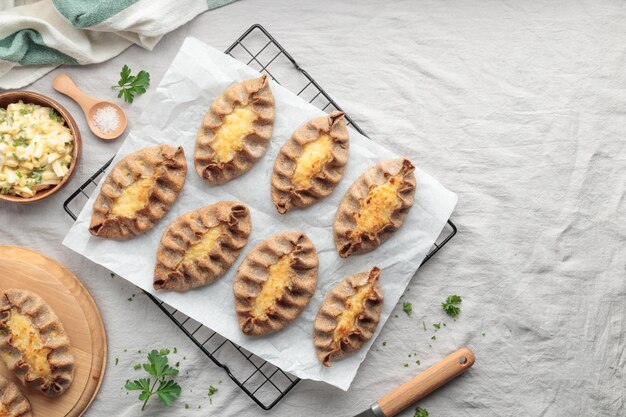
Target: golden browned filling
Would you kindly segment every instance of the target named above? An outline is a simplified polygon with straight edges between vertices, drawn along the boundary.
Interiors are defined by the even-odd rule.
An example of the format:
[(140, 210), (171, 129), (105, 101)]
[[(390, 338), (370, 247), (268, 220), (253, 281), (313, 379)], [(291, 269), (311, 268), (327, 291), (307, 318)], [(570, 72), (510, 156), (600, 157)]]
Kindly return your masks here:
[(188, 261), (192, 262), (207, 255), (215, 246), (219, 244), (218, 239), (221, 234), (224, 233), (226, 226), (222, 223), (219, 224), (208, 229), (200, 238), (197, 242), (191, 245), (185, 252), (183, 256), (183, 261)]
[(229, 114), (224, 116), (222, 124), (216, 130), (211, 145), (212, 148), (215, 152), (215, 159), (221, 162), (228, 162), (232, 160), (236, 152), (243, 147), (243, 140), (252, 130), (252, 124), (257, 117), (255, 111), (249, 106), (238, 106)]
[(301, 155), (296, 160), (296, 167), (293, 176), (293, 183), (299, 188), (306, 188), (310, 187), (312, 178), (322, 170), (323, 166), (332, 156), (332, 147), (333, 143), (330, 135), (324, 133), (314, 140), (305, 144)]
[(402, 205), (401, 200), (398, 193), (404, 183), (403, 179), (398, 176), (391, 176), (382, 184), (374, 187), (370, 189), (366, 198), (360, 201), (360, 207), (354, 216), (356, 223), (356, 232), (360, 234), (375, 234), (386, 225), (390, 223), (392, 213)]
[(365, 302), (372, 292), (371, 282), (367, 282), (366, 284), (357, 288), (356, 293), (346, 300), (344, 309), (338, 319), (336, 327), (333, 336), (333, 341), (336, 345), (351, 332), (355, 329), (357, 317), (363, 312), (365, 306)]
[(278, 299), (280, 299), (292, 282), (293, 278), (293, 271), (291, 267), (293, 261), (292, 253), (281, 256), (277, 262), (269, 267), (269, 278), (262, 284), (262, 288), (255, 300), (252, 312), (253, 316), (257, 317), (261, 317), (266, 315), (269, 309), (275, 305)]
[(29, 366), (28, 377), (32, 379), (39, 378), (46, 380), (50, 378), (52, 372), (48, 358), (51, 349), (46, 347), (41, 335), (29, 316), (22, 314), (15, 307), (11, 309), (10, 317), (7, 321), (7, 327), (9, 328), (11, 340), (10, 344), (21, 353), (21, 360)]
[(134, 217), (136, 212), (146, 207), (152, 190), (156, 182), (155, 177), (149, 177), (147, 178), (141, 178), (122, 190), (120, 196), (114, 200), (111, 206), (111, 213), (117, 216), (130, 218)]
[(11, 414), (10, 414), (8, 409), (4, 404), (0, 403), (0, 417), (11, 417)]

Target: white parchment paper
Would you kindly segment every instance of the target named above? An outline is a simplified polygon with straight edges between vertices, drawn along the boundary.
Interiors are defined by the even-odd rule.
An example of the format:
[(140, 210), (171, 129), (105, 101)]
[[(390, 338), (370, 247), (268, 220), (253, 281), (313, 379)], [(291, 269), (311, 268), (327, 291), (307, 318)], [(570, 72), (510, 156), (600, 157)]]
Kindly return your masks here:
[[(350, 158), (344, 178), (333, 194), (318, 204), (303, 210), (295, 210), (284, 216), (277, 213), (270, 198), (270, 180), (274, 160), (280, 148), (296, 128), (309, 119), (323, 115), (322, 111), (275, 83), (270, 84), (276, 100), (276, 119), (272, 142), (263, 158), (246, 174), (222, 186), (212, 186), (202, 181), (194, 170), (192, 159), (196, 132), (206, 111), (215, 98), (230, 84), (259, 75), (255, 70), (193, 38), (187, 38), (153, 95), (152, 102), (140, 117), (116, 156), (114, 164), (121, 158), (139, 149), (161, 143), (184, 146), (188, 164), (188, 172), (185, 186), (178, 200), (164, 219), (146, 234), (125, 242), (112, 241), (91, 236), (88, 231), (94, 201), (100, 186), (93, 194), (65, 238), (63, 244), (161, 299), (168, 304), (271, 363), (301, 378), (322, 381), (347, 391), (374, 338), (360, 351), (328, 368), (321, 365), (315, 354), (312, 341), (312, 326), (315, 315), (328, 290), (349, 275), (366, 270), (375, 265), (381, 266), (385, 302), (377, 335), (423, 259), (429, 251), (453, 210), (458, 198), (429, 175), (417, 169), (416, 174), (418, 184), (415, 203), (402, 228), (382, 246), (372, 253), (341, 259), (335, 251), (332, 232), (332, 222), (340, 200), (351, 183), (368, 168), (379, 161), (398, 156), (350, 129)], [(237, 267), (249, 251), (262, 240), (275, 233), (295, 229), (304, 230), (313, 241), (318, 251), (320, 264), (317, 292), (301, 315), (285, 329), (273, 335), (253, 338), (242, 334), (236, 321), (232, 285)], [(253, 228), (248, 244), (233, 267), (214, 284), (184, 293), (154, 292), (152, 281), (157, 246), (165, 227), (179, 215), (220, 200), (240, 200), (250, 207)]]

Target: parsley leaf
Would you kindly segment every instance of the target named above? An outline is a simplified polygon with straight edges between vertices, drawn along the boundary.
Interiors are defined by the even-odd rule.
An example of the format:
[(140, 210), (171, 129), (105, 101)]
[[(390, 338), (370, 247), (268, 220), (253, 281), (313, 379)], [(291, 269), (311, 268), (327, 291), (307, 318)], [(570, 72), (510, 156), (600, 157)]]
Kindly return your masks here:
[(17, 137), (13, 142), (13, 147), (24, 146), (22, 147), (27, 147), (29, 146), (28, 139), (21, 137)]
[(163, 380), (159, 382), (159, 386), (157, 389), (157, 394), (159, 398), (162, 402), (168, 406), (170, 406), (175, 399), (179, 396), (181, 392), (181, 388), (175, 381), (171, 380)]
[(446, 301), (442, 303), (442, 307), (446, 313), (452, 317), (457, 317), (460, 313), (460, 308), (456, 304), (462, 303), (462, 298), (457, 295), (449, 295), (446, 300)]
[(117, 85), (111, 87), (119, 90), (118, 94), (118, 98), (123, 98), (125, 102), (132, 103), (134, 99), (135, 95), (139, 95), (145, 93), (150, 84), (150, 77), (149, 73), (143, 70), (139, 71), (136, 75), (131, 75), (131, 69), (126, 65), (124, 65), (120, 73), (120, 79)]
[[(175, 399), (178, 398), (181, 392), (181, 388), (173, 379), (166, 379), (167, 376), (173, 377), (178, 374), (178, 369), (169, 366), (167, 355), (171, 352), (167, 349), (162, 349), (159, 351), (152, 349), (147, 356), (149, 362), (142, 365), (143, 369), (149, 374), (155, 377), (154, 383), (151, 378), (144, 378), (132, 381), (128, 380), (125, 385), (126, 390), (140, 390), (139, 400), (144, 401), (142, 411), (144, 410), (150, 397), (156, 394), (165, 405), (170, 406)], [(139, 369), (136, 365), (134, 369)]]
[(44, 170), (45, 172), (45, 167), (41, 167), (37, 168), (34, 168), (32, 172), (29, 174), (29, 178), (27, 182), (28, 185), (33, 185), (40, 184), (42, 181), (42, 174)]
[(54, 109), (50, 109), (49, 114), (49, 118), (60, 123), (63, 123), (64, 121), (64, 120)]
[(412, 309), (412, 304), (409, 302), (404, 302), (403, 305), (403, 311), (409, 316), (411, 315), (413, 310)]
[(420, 407), (415, 408), (415, 412), (414, 417), (428, 417), (429, 415), (429, 414), (427, 410)]
[(210, 402), (211, 405), (212, 403), (212, 396), (219, 391), (217, 388), (212, 385), (210, 385), (209, 389), (208, 394)]
[(0, 194), (6, 195), (7, 193), (8, 195), (11, 190), (11, 187), (2, 187), (4, 188), (0, 189)]

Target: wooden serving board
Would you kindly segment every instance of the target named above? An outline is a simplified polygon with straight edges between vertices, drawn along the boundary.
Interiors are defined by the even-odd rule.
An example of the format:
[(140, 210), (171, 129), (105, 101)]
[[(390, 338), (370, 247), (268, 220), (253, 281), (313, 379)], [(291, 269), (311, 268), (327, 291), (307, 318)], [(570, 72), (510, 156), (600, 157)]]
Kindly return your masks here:
[(0, 245), (0, 294), (7, 288), (21, 288), (37, 293), (50, 305), (63, 324), (69, 337), (76, 362), (74, 380), (68, 391), (58, 398), (49, 398), (33, 390), (25, 388), (6, 367), (4, 362), (0, 361), (0, 374), (14, 381), (28, 398), (33, 409), (33, 417), (80, 417), (90, 404), (99, 390), (106, 367), (107, 346), (105, 330), (99, 310), (89, 292), (74, 274), (56, 261), (36, 251), (21, 247)]

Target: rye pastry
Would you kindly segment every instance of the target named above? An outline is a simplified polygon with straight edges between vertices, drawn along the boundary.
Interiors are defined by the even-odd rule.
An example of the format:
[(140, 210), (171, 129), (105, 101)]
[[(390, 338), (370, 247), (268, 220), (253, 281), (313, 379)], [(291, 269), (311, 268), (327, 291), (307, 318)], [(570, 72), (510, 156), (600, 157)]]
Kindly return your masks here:
[(383, 304), (383, 291), (379, 282), (380, 272), (379, 267), (374, 267), (368, 272), (364, 272), (353, 275), (343, 280), (327, 294), (324, 301), (317, 314), (314, 324), (314, 342), (316, 353), (319, 359), (325, 366), (330, 367), (333, 361), (343, 358), (359, 350), (373, 335), (379, 322)]
[(345, 258), (353, 254), (363, 253), (371, 251), (378, 247), (396, 231), (400, 228), (413, 204), (416, 185), (413, 165), (408, 159), (400, 158), (382, 162), (372, 167), (359, 177), (348, 190), (342, 200), (337, 210), (333, 226), (336, 249), (340, 256)]
[(291, 137), (282, 147), (275, 161), (271, 184), (272, 199), (279, 213), (284, 214), (293, 208), (309, 206), (330, 195), (343, 177), (345, 166), (348, 160), (349, 146), (349, 137), (343, 112), (334, 112), (329, 115), (310, 120), (296, 130)]
[(299, 316), (310, 300), (316, 289), (319, 263), (316, 248), (303, 231), (291, 231), (275, 235), (263, 241), (253, 248), (239, 267), (234, 284), (235, 304), (239, 325), (243, 333), (250, 335), (264, 335), (282, 329)]
[(244, 81), (230, 86), (214, 101), (204, 118), (197, 134), (194, 156), (195, 168), (199, 176), (214, 185), (226, 182), (250, 170), (266, 151), (272, 136), (275, 116), (275, 101), (269, 85), (269, 79), (265, 74), (260, 77)]
[(94, 204), (92, 218), (89, 230), (92, 235), (106, 238), (123, 240), (131, 238), (150, 230), (170, 209), (184, 185), (187, 166), (183, 149), (163, 144), (157, 146), (145, 148), (128, 155), (118, 162), (108, 175)]
[(182, 291), (213, 283), (229, 269), (238, 256), (241, 250), (247, 243), (251, 228), (251, 220), (248, 208), (240, 202), (220, 201), (220, 202), (189, 212), (175, 219), (166, 229), (161, 239), (157, 252), (157, 259), (154, 275), (154, 288)]
[(69, 339), (61, 322), (48, 304), (39, 296), (31, 292), (21, 289), (8, 289), (0, 299), (0, 355), (6, 364), (8, 369), (12, 371), (25, 386), (35, 389), (50, 397), (55, 397), (64, 393), (72, 384), (75, 362), (71, 349)]
[(32, 417), (32, 411), (30, 403), (20, 390), (17, 385), (0, 375), (0, 417)]

